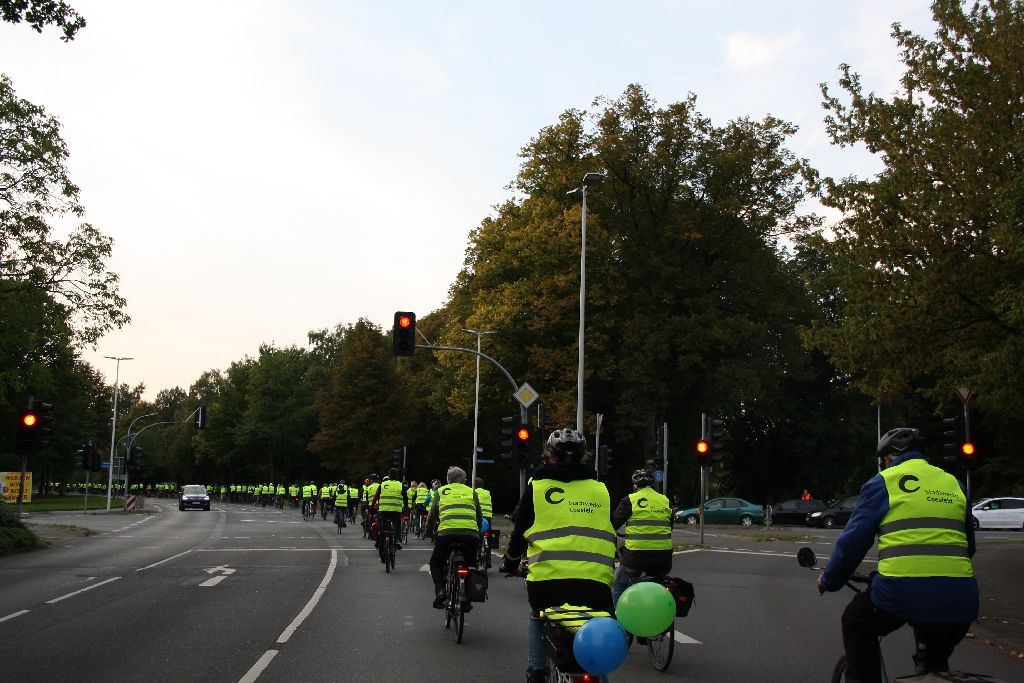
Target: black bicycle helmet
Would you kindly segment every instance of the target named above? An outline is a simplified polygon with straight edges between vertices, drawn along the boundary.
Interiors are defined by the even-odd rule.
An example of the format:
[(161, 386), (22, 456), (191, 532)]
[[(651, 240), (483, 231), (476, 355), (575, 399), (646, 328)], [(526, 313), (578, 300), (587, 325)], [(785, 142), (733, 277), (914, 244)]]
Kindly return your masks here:
[(917, 429), (903, 427), (893, 429), (885, 433), (879, 440), (875, 455), (880, 458), (893, 453), (900, 454), (910, 450), (916, 450), (923, 451), (924, 441)]
[(644, 469), (637, 469), (632, 475), (632, 483), (639, 487), (649, 486), (652, 482), (652, 475)]
[(548, 438), (546, 443), (548, 451), (552, 453), (556, 458), (580, 459), (586, 451), (586, 441), (585, 437), (581, 432), (567, 428), (554, 430)]

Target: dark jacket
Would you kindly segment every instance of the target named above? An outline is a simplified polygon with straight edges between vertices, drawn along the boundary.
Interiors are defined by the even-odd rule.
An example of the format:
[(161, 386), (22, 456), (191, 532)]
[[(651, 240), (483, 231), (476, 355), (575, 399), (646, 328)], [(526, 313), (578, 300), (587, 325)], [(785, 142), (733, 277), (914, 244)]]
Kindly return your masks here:
[[(671, 572), (672, 566), (672, 550), (631, 550), (622, 545), (619, 549), (620, 561), (627, 567), (634, 569), (639, 569), (649, 574), (659, 574)], [(632, 515), (632, 505), (629, 495), (625, 495), (620, 501), (613, 513), (612, 520), (613, 528), (619, 530)], [(671, 523), (672, 517), (670, 513), (669, 518)]]
[[(870, 598), (874, 605), (882, 611), (914, 623), (963, 623), (977, 619), (979, 604), (979, 591), (975, 577), (889, 577), (878, 574), (871, 583)], [(877, 474), (862, 486), (859, 502), (837, 542), (822, 577), (821, 586), (830, 592), (840, 590), (874, 544), (881, 521), (889, 511), (889, 496), (883, 477)], [(976, 548), (971, 516), (971, 501), (967, 500), (965, 521), (969, 556), (973, 557)], [(924, 458), (920, 452), (912, 451), (894, 461), (896, 465), (913, 458)]]
[[(528, 599), (533, 612), (567, 603), (613, 613), (610, 587), (602, 582), (588, 579), (557, 579), (542, 581), (527, 581)], [(524, 556), (529, 545), (523, 534), (535, 523), (532, 480), (520, 500), (514, 526), (505, 555), (507, 559), (517, 560)], [(533, 480), (551, 479), (563, 482), (595, 479), (593, 467), (573, 462), (565, 462), (541, 466), (533, 472)]]

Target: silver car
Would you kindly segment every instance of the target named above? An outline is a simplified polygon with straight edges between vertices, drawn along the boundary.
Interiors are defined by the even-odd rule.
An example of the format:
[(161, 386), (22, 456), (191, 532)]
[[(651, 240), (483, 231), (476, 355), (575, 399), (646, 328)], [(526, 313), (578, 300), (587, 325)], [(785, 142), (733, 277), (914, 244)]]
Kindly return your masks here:
[(1024, 529), (1024, 498), (1012, 497), (988, 498), (977, 503), (972, 507), (973, 524), (975, 529)]

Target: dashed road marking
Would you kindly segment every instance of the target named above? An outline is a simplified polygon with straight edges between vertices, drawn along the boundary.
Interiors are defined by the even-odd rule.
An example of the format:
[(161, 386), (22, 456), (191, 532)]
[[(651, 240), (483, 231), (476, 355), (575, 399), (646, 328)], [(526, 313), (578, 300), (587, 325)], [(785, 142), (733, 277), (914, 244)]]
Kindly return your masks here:
[(24, 614), (29, 612), (29, 610), (20, 610), (20, 611), (12, 613), (6, 616), (0, 618), (0, 622), (2, 622), (13, 619)]
[(113, 577), (104, 581), (73, 592), (45, 602), (48, 604), (52, 604), (69, 598), (79, 594), (93, 589), (120, 579), (122, 577)]

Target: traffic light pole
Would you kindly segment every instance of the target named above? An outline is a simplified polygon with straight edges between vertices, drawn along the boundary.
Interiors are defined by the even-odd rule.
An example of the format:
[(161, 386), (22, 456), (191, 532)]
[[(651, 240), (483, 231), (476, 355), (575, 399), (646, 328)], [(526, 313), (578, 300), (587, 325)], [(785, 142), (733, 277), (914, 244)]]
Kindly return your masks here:
[[(973, 504), (972, 471), (972, 466), (965, 466), (965, 482), (967, 490), (967, 506), (970, 510)], [(965, 402), (963, 406), (964, 416), (964, 432), (963, 441), (969, 443), (970, 441), (970, 413), (968, 404)]]
[[(473, 354), (488, 361), (503, 373), (513, 387), (513, 392), (518, 391), (519, 386), (509, 372), (497, 361), (491, 357), (479, 351), (461, 347), (437, 346), (429, 343), (425, 344), (418, 344), (415, 348), (422, 348), (432, 350), (443, 350), (458, 351)], [(525, 469), (520, 469), (520, 498), (524, 492), (526, 481)], [(528, 420), (527, 408), (520, 402), (520, 419), (525, 424)], [(475, 473), (477, 454), (474, 448), (473, 459), (473, 470)]]

